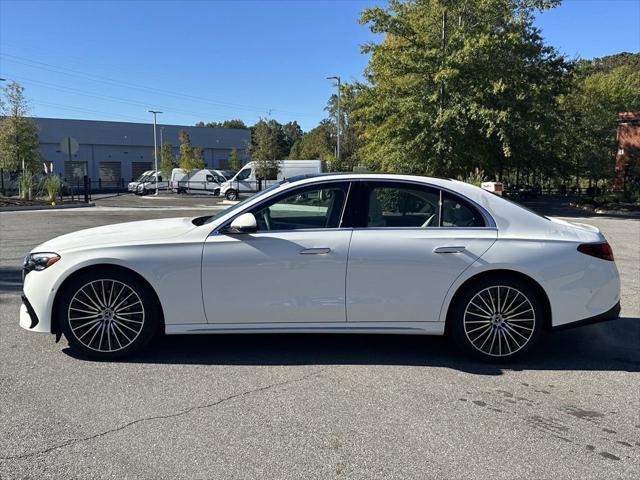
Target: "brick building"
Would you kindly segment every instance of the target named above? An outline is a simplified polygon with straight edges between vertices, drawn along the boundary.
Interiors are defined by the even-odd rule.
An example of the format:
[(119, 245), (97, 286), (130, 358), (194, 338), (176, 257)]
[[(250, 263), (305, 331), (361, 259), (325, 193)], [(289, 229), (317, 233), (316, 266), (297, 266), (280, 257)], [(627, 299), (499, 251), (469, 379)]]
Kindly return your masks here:
[(618, 128), (617, 126), (617, 147), (615, 171), (615, 184), (617, 188), (623, 188), (626, 182), (637, 182), (640, 180), (639, 176), (640, 166), (640, 112), (622, 112), (617, 115)]

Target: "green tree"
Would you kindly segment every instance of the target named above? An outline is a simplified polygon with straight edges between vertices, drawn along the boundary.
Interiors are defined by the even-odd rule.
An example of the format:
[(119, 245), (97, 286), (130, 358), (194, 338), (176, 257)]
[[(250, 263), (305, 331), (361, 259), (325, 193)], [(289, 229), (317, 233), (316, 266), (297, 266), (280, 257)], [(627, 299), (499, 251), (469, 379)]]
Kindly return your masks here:
[(242, 162), (239, 155), (238, 150), (236, 147), (232, 148), (228, 159), (228, 166), (232, 171), (237, 172), (242, 168)]
[(160, 169), (163, 175), (168, 178), (171, 175), (171, 171), (177, 166), (176, 158), (173, 152), (173, 148), (171, 144), (166, 141), (161, 147), (160, 154), (161, 156)]
[(332, 138), (332, 124), (327, 120), (322, 120), (318, 126), (308, 132), (292, 146), (289, 159), (321, 159), (330, 161), (334, 159), (334, 152), (333, 154), (334, 144)]
[(616, 113), (640, 110), (640, 55), (624, 54), (581, 62), (573, 78), (574, 83), (570, 92), (562, 98), (561, 106), (564, 117), (564, 129), (571, 172), (575, 179), (576, 184), (580, 183), (580, 178), (588, 179), (590, 184), (599, 180), (611, 178), (614, 172), (616, 148)]
[(508, 168), (535, 168), (540, 132), (548, 133), (544, 142), (552, 141), (553, 125), (548, 114), (554, 109), (557, 97), (565, 90), (564, 79), (568, 64), (554, 49), (545, 45), (539, 31), (533, 24), (533, 10), (548, 8), (559, 2), (550, 0), (475, 0), (471, 1), (435, 0), (405, 1), (391, 0), (386, 8), (376, 7), (363, 10), (360, 22), (369, 24), (371, 32), (385, 34), (381, 43), (364, 45), (363, 51), (372, 56), (365, 72), (366, 83), (351, 85), (354, 95), (352, 115), (362, 143), (357, 152), (358, 157), (374, 169), (396, 172), (443, 175), (466, 175), (477, 167), (501, 177)]
[(201, 148), (192, 146), (190, 138), (188, 134), (185, 130), (180, 130), (179, 135), (180, 146), (179, 149), (180, 153), (179, 158), (179, 165), (182, 170), (189, 171), (195, 169), (201, 169), (205, 167), (205, 162), (204, 162)]
[[(357, 91), (354, 85), (346, 84), (341, 84), (340, 112), (340, 159), (334, 158), (331, 164), (332, 171), (350, 171), (358, 164), (357, 155), (357, 150), (360, 144), (359, 140), (360, 136), (360, 132), (354, 123), (353, 112)], [(336, 151), (338, 127), (337, 129), (338, 110), (337, 105), (338, 101), (337, 94), (332, 94), (329, 99), (325, 110), (329, 115), (328, 121), (331, 127), (331, 134), (332, 152)]]
[(0, 111), (2, 115), (0, 122), (0, 167), (12, 171), (18, 170), (22, 171), (29, 170), (33, 172), (38, 168), (41, 158), (38, 148), (39, 144), (37, 129), (30, 119), (25, 117), (29, 111), (28, 104), (24, 94), (24, 88), (15, 82), (11, 82), (3, 88), (4, 100), (0, 99)]
[(292, 121), (282, 125), (282, 129), (284, 136), (284, 140), (285, 146), (283, 147), (286, 153), (290, 153), (291, 149), (295, 143), (303, 137), (304, 133), (299, 125), (296, 121)]
[(272, 179), (277, 177), (278, 167), (278, 160), (284, 158), (286, 147), (286, 142), (283, 130), (281, 124), (274, 120), (270, 120), (260, 119), (251, 129), (252, 134), (251, 139), (250, 150), (252, 159), (255, 163), (256, 176), (259, 178)]
[(232, 120), (227, 120), (220, 122), (208, 122), (206, 123), (201, 121), (195, 124), (196, 127), (219, 128), (244, 129), (248, 128), (242, 120), (238, 119), (230, 119)]

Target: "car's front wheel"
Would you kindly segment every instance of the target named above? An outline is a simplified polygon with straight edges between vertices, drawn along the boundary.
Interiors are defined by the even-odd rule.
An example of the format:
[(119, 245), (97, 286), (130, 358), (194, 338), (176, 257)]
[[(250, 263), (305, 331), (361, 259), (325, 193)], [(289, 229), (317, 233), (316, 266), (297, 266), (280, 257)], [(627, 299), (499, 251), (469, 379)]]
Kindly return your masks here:
[(158, 329), (160, 314), (156, 299), (148, 285), (123, 271), (114, 269), (101, 269), (81, 273), (71, 279), (64, 289), (57, 310), (59, 324), (72, 349), (84, 356), (99, 359), (117, 358), (137, 352), (147, 345)]
[(225, 198), (230, 201), (234, 201), (237, 200), (238, 196), (238, 192), (232, 188), (225, 193)]
[(468, 286), (456, 297), (449, 320), (451, 334), (458, 345), (468, 353), (485, 360), (494, 361), (506, 361), (518, 358), (530, 351), (538, 341), (543, 331), (543, 319), (544, 311), (538, 294), (530, 284), (515, 277), (507, 277), (502, 279), (491, 278), (483, 279)]

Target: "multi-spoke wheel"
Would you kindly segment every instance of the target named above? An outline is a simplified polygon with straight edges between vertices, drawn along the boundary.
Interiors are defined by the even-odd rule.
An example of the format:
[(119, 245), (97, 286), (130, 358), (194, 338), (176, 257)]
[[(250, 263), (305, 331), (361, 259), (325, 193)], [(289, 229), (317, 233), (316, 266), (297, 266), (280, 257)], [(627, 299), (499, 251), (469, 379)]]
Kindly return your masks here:
[(543, 322), (540, 301), (530, 285), (516, 278), (506, 278), (501, 281), (496, 279), (482, 280), (469, 287), (458, 296), (452, 311), (450, 328), (455, 339), (468, 351), (486, 359), (499, 360), (511, 359), (522, 354), (532, 346), (539, 336)]
[(123, 354), (128, 354), (144, 346), (150, 339), (157, 328), (158, 311), (156, 302), (148, 286), (121, 271), (105, 269), (104, 271), (91, 271), (75, 277), (64, 291), (59, 305), (58, 314), (62, 329), (72, 348), (94, 358), (114, 358)]

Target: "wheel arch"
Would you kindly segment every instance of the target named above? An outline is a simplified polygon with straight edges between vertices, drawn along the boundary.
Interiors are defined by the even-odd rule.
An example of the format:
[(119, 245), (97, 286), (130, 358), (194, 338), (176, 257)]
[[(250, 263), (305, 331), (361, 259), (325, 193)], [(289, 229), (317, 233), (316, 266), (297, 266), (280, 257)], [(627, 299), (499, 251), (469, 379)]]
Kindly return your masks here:
[(156, 303), (160, 317), (159, 319), (161, 327), (164, 328), (165, 322), (162, 304), (155, 289), (147, 279), (139, 273), (132, 269), (124, 266), (110, 263), (98, 263), (85, 266), (70, 273), (62, 282), (57, 289), (51, 309), (51, 333), (58, 334), (62, 333), (58, 320), (57, 310), (58, 310), (60, 299), (63, 293), (73, 279), (78, 275), (91, 271), (100, 270), (105, 270), (118, 271), (133, 276), (139, 281), (147, 286), (152, 294)]
[(540, 299), (544, 310), (544, 330), (550, 330), (552, 326), (552, 311), (550, 301), (546, 292), (540, 283), (530, 276), (518, 271), (505, 268), (483, 271), (468, 278), (458, 287), (448, 303), (445, 318), (445, 334), (448, 333), (453, 306), (459, 297), (469, 287), (481, 280), (489, 278), (502, 279), (506, 276), (516, 278), (529, 284), (534, 290), (536, 294)]

